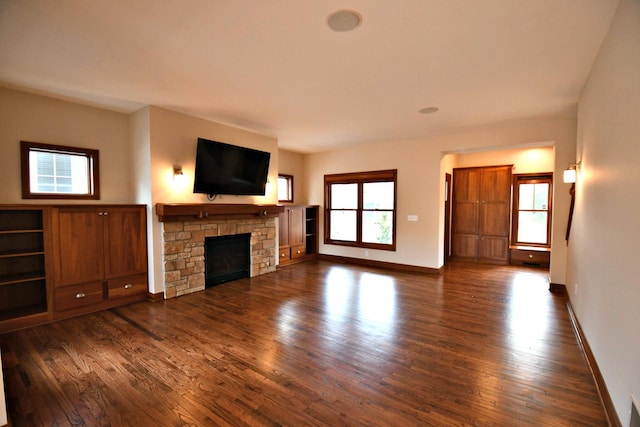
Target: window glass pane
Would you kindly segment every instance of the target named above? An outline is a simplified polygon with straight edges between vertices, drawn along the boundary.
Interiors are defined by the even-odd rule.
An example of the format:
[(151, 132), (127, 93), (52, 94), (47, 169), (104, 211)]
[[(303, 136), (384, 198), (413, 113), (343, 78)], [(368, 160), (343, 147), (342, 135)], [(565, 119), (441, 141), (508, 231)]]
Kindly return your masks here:
[(59, 177), (56, 180), (56, 192), (63, 193), (72, 193), (73, 188), (72, 187), (72, 183), (71, 178)]
[(39, 190), (39, 191), (46, 192), (54, 192), (55, 189), (54, 184), (54, 179), (52, 176), (46, 177), (48, 176), (36, 176), (36, 185)]
[(529, 210), (533, 209), (534, 191), (535, 184), (519, 184), (519, 210)]
[(521, 212), (518, 213), (518, 242), (523, 243), (547, 244), (547, 224), (548, 212)]
[(289, 178), (280, 176), (278, 179), (278, 200), (283, 201), (287, 201), (291, 200), (290, 182)]
[(357, 236), (356, 229), (357, 225), (356, 220), (356, 211), (330, 211), (330, 239), (335, 240), (350, 241), (355, 242)]
[(549, 183), (540, 183), (538, 184), (534, 184), (534, 210), (548, 210)]
[(78, 155), (70, 155), (71, 164), (72, 192), (76, 194), (85, 194), (89, 193), (89, 157)]
[(331, 184), (331, 209), (357, 209), (358, 197), (358, 184)]
[(34, 173), (38, 176), (54, 176), (54, 158), (53, 154), (48, 153), (44, 153), (32, 152), (30, 156), (30, 161), (33, 165), (34, 161), (37, 166), (36, 170), (32, 170), (32, 173)]
[(372, 182), (372, 183), (363, 183), (363, 209), (393, 209), (394, 205), (394, 182)]
[(70, 177), (58, 177), (56, 180), (57, 185), (71, 188), (72, 180)]
[(68, 177), (72, 175), (71, 166), (71, 156), (69, 155), (55, 154), (55, 171), (57, 176), (66, 176)]
[(89, 193), (89, 157), (82, 155), (40, 152), (34, 150), (29, 153), (31, 191), (34, 193), (52, 193), (85, 194)]
[(392, 244), (393, 228), (393, 212), (369, 211), (365, 211), (362, 215), (362, 242), (369, 243)]

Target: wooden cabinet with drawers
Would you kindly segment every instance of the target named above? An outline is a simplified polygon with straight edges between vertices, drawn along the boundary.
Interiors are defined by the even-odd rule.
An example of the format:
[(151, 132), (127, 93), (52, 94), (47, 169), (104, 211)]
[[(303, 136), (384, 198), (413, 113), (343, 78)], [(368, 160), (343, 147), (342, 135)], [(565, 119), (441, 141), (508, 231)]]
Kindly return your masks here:
[(522, 247), (512, 247), (510, 250), (510, 264), (517, 265), (525, 265), (548, 268), (550, 264), (550, 250), (546, 248)]
[(61, 312), (73, 309), (81, 309), (102, 303), (104, 300), (104, 291), (102, 282), (92, 282), (55, 288), (55, 295), (54, 304), (56, 312)]
[(54, 234), (53, 240), (55, 264), (54, 309), (56, 317), (65, 316), (69, 313), (75, 314), (102, 309), (145, 298), (147, 289), (146, 210), (144, 206), (132, 205), (110, 205), (106, 206), (74, 206), (54, 208), (52, 218)]
[(0, 205), (0, 333), (35, 325), (58, 319), (114, 307), (143, 299), (147, 297), (147, 258), (146, 205)]
[(125, 299), (143, 294), (146, 294), (148, 288), (147, 281), (147, 274), (140, 274), (133, 276), (129, 276), (111, 279), (107, 281), (107, 299), (112, 300)]
[(318, 232), (318, 206), (297, 206), (294, 205), (285, 207), (284, 211), (279, 216), (279, 265), (285, 265), (306, 260), (316, 256), (318, 248), (317, 234)]

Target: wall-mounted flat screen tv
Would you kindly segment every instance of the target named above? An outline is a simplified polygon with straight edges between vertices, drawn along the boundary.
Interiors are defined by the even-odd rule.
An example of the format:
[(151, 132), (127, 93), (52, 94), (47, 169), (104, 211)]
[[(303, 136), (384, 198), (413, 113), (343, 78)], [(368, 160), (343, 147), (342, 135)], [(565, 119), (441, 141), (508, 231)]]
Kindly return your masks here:
[(211, 196), (220, 195), (265, 195), (270, 157), (270, 153), (253, 149), (200, 138), (199, 137), (197, 143), (194, 179), (194, 193), (203, 193)]

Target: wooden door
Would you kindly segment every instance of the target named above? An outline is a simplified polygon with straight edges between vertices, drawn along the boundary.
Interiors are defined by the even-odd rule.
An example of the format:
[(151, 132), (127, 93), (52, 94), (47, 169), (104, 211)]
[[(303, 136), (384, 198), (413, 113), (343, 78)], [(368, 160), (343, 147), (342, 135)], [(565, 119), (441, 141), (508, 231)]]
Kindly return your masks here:
[(146, 216), (145, 207), (131, 206), (128, 207), (105, 208), (102, 213), (104, 224), (105, 277), (110, 278), (146, 272), (147, 268)]
[(279, 213), (279, 220), (278, 224), (279, 232), (279, 239), (278, 243), (280, 248), (289, 247), (289, 208), (285, 208), (282, 212)]
[(510, 215), (511, 199), (511, 166), (506, 166), (483, 168), (480, 184), (480, 197), (481, 195), (478, 257), (486, 261), (497, 262), (507, 262), (509, 249)]
[(452, 250), (452, 255), (456, 257), (467, 258), (476, 258), (478, 253), (479, 219), (480, 180), (481, 176), (481, 169), (471, 168), (473, 169), (454, 169), (453, 180), (453, 206), (452, 223), (453, 227)]
[(305, 207), (296, 207), (289, 210), (289, 245), (294, 246), (305, 245), (305, 232), (306, 228), (305, 221)]
[(453, 180), (452, 255), (459, 258), (473, 259), (489, 262), (508, 263), (510, 222), (511, 190), (511, 166), (496, 166), (490, 167), (454, 169)]
[(447, 173), (445, 175), (445, 191), (444, 214), (444, 251), (443, 262), (445, 265), (451, 254), (450, 250), (451, 230), (451, 205), (452, 183), (452, 178), (451, 174)]
[(57, 208), (54, 217), (54, 250), (58, 253), (53, 257), (56, 261), (56, 284), (60, 286), (104, 280), (104, 273), (103, 218), (100, 214), (100, 210), (96, 208), (69, 207), (67, 208)]

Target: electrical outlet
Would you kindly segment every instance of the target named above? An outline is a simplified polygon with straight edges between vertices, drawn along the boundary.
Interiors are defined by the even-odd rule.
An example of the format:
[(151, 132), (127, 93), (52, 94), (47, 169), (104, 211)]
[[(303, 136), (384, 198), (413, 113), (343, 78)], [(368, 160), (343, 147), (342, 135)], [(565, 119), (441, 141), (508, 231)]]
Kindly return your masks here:
[(367, 250), (364, 251), (364, 256), (367, 257), (369, 257), (369, 251)]
[(579, 284), (575, 283), (574, 288), (574, 296), (577, 296), (578, 294), (578, 285)]

